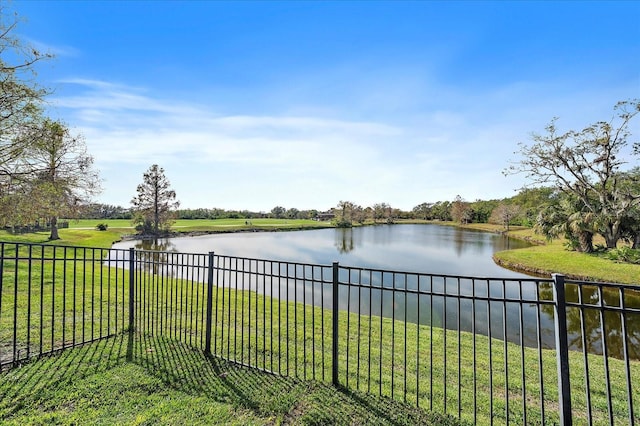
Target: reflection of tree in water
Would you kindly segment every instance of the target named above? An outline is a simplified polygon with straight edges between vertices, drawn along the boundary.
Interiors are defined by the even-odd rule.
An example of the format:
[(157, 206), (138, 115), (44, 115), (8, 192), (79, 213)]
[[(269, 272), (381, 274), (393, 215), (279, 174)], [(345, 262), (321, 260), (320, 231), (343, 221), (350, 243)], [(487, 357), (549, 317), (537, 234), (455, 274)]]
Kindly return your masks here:
[(157, 238), (155, 239), (145, 239), (138, 241), (135, 245), (135, 249), (140, 250), (151, 251), (155, 251), (176, 252), (175, 245), (169, 238)]
[(142, 240), (135, 244), (136, 262), (143, 270), (157, 275), (161, 270), (167, 272), (173, 269), (168, 266), (171, 264), (170, 259), (171, 252), (177, 252), (175, 245), (169, 238), (161, 238), (157, 239), (148, 239)]
[(454, 231), (454, 245), (457, 256), (461, 256), (465, 244), (464, 231), (461, 229), (455, 226)]
[[(597, 354), (602, 354), (602, 336), (600, 320), (600, 309), (596, 307), (590, 307), (582, 309), (583, 314), (581, 322), (581, 309), (573, 307), (567, 307), (567, 315), (568, 342), (570, 349), (579, 350), (583, 349), (581, 328), (584, 327), (584, 339), (587, 352)], [(603, 317), (606, 343), (609, 356), (622, 359), (624, 355), (623, 317), (619, 312), (603, 311)], [(627, 347), (630, 359), (640, 359), (640, 314), (628, 313), (624, 324), (626, 329)], [(566, 302), (577, 303), (579, 299), (579, 292), (582, 288), (582, 304), (599, 305), (598, 287), (592, 286), (565, 285)], [(605, 306), (620, 306), (620, 294), (617, 288), (603, 288), (602, 293)], [(624, 291), (625, 307), (640, 308), (640, 291)], [(541, 284), (540, 295), (542, 299), (553, 300), (553, 292), (552, 283)], [(545, 305), (541, 309), (553, 319), (553, 306)]]
[(352, 251), (356, 248), (353, 236), (353, 228), (336, 228), (336, 238), (335, 245), (338, 250), (340, 254), (348, 253)]

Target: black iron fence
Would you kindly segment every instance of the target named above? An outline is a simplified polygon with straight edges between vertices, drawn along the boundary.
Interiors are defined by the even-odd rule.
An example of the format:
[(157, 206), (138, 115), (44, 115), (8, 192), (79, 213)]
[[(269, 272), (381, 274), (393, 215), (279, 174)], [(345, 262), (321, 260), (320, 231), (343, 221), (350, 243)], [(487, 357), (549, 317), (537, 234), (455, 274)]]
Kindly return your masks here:
[(98, 249), (0, 243), (0, 367), (9, 367), (32, 357), (117, 334), (126, 330), (175, 338), (241, 365), (304, 379), (328, 381), (343, 387), (389, 396), (435, 411), (456, 415), (463, 420), (484, 424), (578, 423), (599, 424), (640, 424), (640, 293), (635, 286), (571, 281), (558, 274), (549, 279), (507, 279), (452, 276), (288, 262), (206, 254)]

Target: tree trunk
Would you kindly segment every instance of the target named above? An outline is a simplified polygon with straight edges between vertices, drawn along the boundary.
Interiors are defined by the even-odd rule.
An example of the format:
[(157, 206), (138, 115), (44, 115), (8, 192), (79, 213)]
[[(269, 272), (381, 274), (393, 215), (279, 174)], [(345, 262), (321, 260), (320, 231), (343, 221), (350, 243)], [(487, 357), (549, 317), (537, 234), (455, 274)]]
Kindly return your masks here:
[(617, 243), (620, 238), (620, 231), (619, 220), (608, 226), (605, 231), (602, 235), (605, 239), (606, 247), (609, 249), (613, 249), (617, 247)]
[(57, 218), (53, 216), (50, 220), (50, 222), (51, 230), (49, 240), (56, 240), (60, 239), (58, 232), (57, 223)]
[(633, 249), (640, 249), (640, 232), (638, 232), (634, 237), (632, 248)]
[(593, 244), (593, 235), (591, 232), (583, 231), (579, 231), (578, 234), (579, 243), (580, 247), (580, 251), (586, 253), (591, 253), (594, 251)]

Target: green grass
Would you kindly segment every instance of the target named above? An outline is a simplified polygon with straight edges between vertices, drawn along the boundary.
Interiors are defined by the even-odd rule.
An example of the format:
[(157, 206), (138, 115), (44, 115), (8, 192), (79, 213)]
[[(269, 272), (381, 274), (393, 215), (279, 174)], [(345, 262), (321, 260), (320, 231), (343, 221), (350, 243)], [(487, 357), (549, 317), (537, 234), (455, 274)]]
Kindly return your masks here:
[[(69, 228), (59, 230), (60, 240), (49, 242), (49, 232), (42, 232), (14, 235), (4, 230), (0, 231), (0, 241), (19, 242), (75, 246), (109, 248), (116, 242), (121, 240), (124, 235), (136, 234), (130, 220), (123, 219), (96, 220), (95, 219), (69, 220)], [(321, 222), (310, 220), (266, 219), (230, 219), (208, 220), (193, 219), (193, 220), (177, 220), (172, 229), (178, 233), (208, 233), (231, 232), (254, 230), (263, 231), (292, 230), (315, 229), (333, 227), (329, 222)], [(108, 224), (108, 231), (98, 231), (94, 228), (100, 223)]]
[[(382, 395), (459, 417), (464, 421), (487, 425), (491, 418), (500, 425), (507, 422), (507, 394), (509, 407), (509, 421), (520, 424), (524, 421), (523, 405), (526, 405), (527, 424), (540, 423), (543, 404), (547, 421), (551, 424), (558, 422), (556, 354), (554, 350), (529, 348), (469, 333), (395, 321), (388, 318), (361, 316), (341, 312), (339, 316), (339, 382), (350, 389)], [(302, 378), (330, 380), (331, 311), (272, 299), (246, 292), (226, 291), (226, 296), (218, 295), (214, 308), (217, 312), (213, 346), (218, 354), (238, 362), (251, 364), (259, 368)], [(607, 424), (608, 418), (604, 361), (601, 356), (588, 355), (592, 418), (595, 424)], [(582, 353), (571, 351), (570, 364), (573, 412), (577, 423), (586, 422), (588, 407), (584, 391), (586, 378)], [(622, 423), (627, 420), (625, 365), (622, 361), (610, 358), (609, 365), (614, 418)], [(640, 382), (640, 361), (631, 361), (630, 368), (632, 384)], [(640, 422), (640, 394), (631, 394), (635, 404), (634, 419)], [(540, 388), (544, 389), (544, 403), (540, 399)], [(542, 370), (537, 362), (542, 358)], [(323, 338), (326, 346), (321, 348)]]
[[(227, 232), (231, 231), (256, 229), (261, 230), (267, 230), (321, 228), (331, 227), (332, 225), (328, 222), (322, 222), (311, 220), (289, 219), (279, 219), (262, 218), (258, 219), (177, 219), (172, 226), (172, 230), (176, 232)], [(114, 229), (128, 233), (133, 233), (133, 226), (130, 220), (122, 219), (111, 219), (105, 220), (83, 219), (81, 220), (69, 220), (69, 226), (73, 229), (95, 229), (96, 225), (103, 223), (108, 225), (109, 229)]]
[(235, 366), (218, 358), (208, 357), (201, 351), (174, 340), (135, 334), (131, 339), (122, 335), (45, 358), (0, 375), (0, 422), (7, 425), (43, 424), (127, 424), (206, 425), (210, 424), (249, 425), (298, 424), (303, 425), (336, 424), (453, 425), (459, 422), (445, 416), (430, 413), (387, 398), (334, 388), (326, 384), (273, 375)]
[[(542, 403), (549, 419), (557, 420), (557, 387), (555, 351), (542, 349), (542, 371), (538, 367), (538, 351), (493, 339), (377, 317), (361, 317), (341, 311), (339, 318), (339, 381), (361, 399), (368, 399), (364, 391), (383, 396), (382, 405), (392, 404), (387, 397), (461, 418), (468, 422), (488, 423), (491, 415), (498, 424), (506, 421), (506, 394), (509, 402), (509, 419), (516, 422), (523, 419), (522, 405), (526, 404), (529, 423), (539, 420)], [(218, 355), (265, 370), (274, 371), (308, 386), (331, 380), (331, 311), (242, 291), (220, 288), (214, 295), (213, 351)], [(45, 342), (50, 338), (58, 345), (71, 343), (84, 332), (91, 337), (109, 334), (109, 323), (119, 314), (119, 331), (124, 328), (128, 301), (127, 274), (117, 275), (115, 269), (102, 266), (101, 251), (94, 262), (56, 263), (49, 261), (35, 261), (30, 272), (25, 263), (18, 263), (18, 339), (23, 343), (30, 332), (32, 341), (39, 337), (36, 331), (40, 300), (45, 308)], [(140, 273), (137, 294), (137, 326), (140, 331), (181, 340), (190, 347), (202, 347), (204, 288), (194, 282)], [(2, 307), (0, 314), (0, 342), (11, 341), (15, 266), (10, 250), (6, 250), (3, 272)], [(595, 423), (607, 422), (606, 384), (602, 357), (590, 355), (588, 375), (593, 392), (591, 405)], [(586, 413), (584, 360), (579, 352), (570, 352), (571, 378), (576, 420), (584, 421)], [(626, 394), (625, 364), (619, 360), (609, 359), (615, 420), (625, 422)], [(323, 423), (324, 415), (334, 415), (306, 400), (296, 395), (288, 406), (257, 421), (284, 421), (300, 410), (316, 407), (310, 423)], [(34, 415), (34, 423), (49, 421), (38, 410), (42, 402), (29, 402), (24, 420)], [(85, 410), (97, 415), (91, 407), (96, 397), (85, 396), (83, 386), (68, 399), (88, 400)], [(632, 383), (640, 383), (640, 363), (630, 362)], [(136, 367), (127, 364), (114, 374), (136, 377)], [(164, 411), (160, 400), (161, 408), (149, 407), (149, 422), (155, 422)], [(640, 422), (640, 393), (634, 393), (635, 416)], [(83, 296), (88, 303), (86, 310), (72, 309), (73, 301), (80, 307)], [(30, 305), (34, 316), (30, 329), (25, 322)], [(183, 368), (199, 371), (200, 367), (185, 361)], [(152, 345), (138, 351), (154, 353), (160, 349)], [(101, 289), (94, 285), (102, 277), (108, 285)], [(540, 387), (544, 385), (544, 403), (539, 400)], [(31, 302), (27, 295), (29, 282), (32, 288)], [(273, 399), (268, 393), (254, 398)], [(101, 389), (109, 395), (118, 390)], [(154, 381), (142, 375), (141, 382)], [(147, 400), (137, 402), (137, 406), (145, 406)], [(167, 413), (173, 411), (174, 405), (168, 405)], [(167, 395), (166, 399), (172, 400), (178, 396)], [(128, 408), (124, 403), (125, 421)], [(130, 388), (138, 386), (134, 380)]]
[(575, 251), (570, 251), (565, 248), (563, 240), (545, 241), (541, 236), (534, 234), (531, 229), (524, 229), (508, 233), (514, 237), (534, 241), (539, 244), (532, 247), (499, 252), (494, 255), (494, 260), (501, 265), (510, 269), (531, 272), (542, 275), (548, 276), (552, 273), (561, 273), (571, 278), (581, 280), (611, 282), (640, 285), (640, 264), (618, 263), (595, 254), (580, 253)]
[(124, 233), (117, 229), (110, 229), (106, 231), (100, 231), (84, 229), (69, 228), (59, 230), (60, 240), (49, 241), (49, 232), (39, 232), (27, 234), (14, 235), (4, 230), (0, 231), (0, 241), (11, 242), (20, 242), (40, 244), (46, 244), (62, 246), (75, 246), (105, 248), (110, 248), (114, 242), (120, 241)]

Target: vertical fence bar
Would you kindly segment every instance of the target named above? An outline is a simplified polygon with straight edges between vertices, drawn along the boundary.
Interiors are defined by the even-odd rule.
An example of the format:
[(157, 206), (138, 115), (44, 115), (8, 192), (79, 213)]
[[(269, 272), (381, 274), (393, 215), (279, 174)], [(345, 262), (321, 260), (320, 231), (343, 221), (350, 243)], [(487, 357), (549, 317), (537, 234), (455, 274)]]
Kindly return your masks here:
[[(51, 289), (51, 332), (50, 336), (51, 338), (50, 342), (49, 351), (54, 350), (55, 346), (55, 304), (56, 300), (55, 296), (56, 286), (56, 250), (57, 246), (52, 246), (52, 256)], [(18, 267), (17, 262), (17, 250), (16, 253), (16, 287), (18, 283), (17, 280)], [(92, 325), (93, 323), (93, 315), (92, 317)]]
[(623, 349), (625, 364), (625, 374), (627, 391), (629, 418), (629, 425), (635, 425), (633, 406), (632, 379), (631, 381), (630, 361), (629, 346), (628, 341), (629, 337), (627, 329), (627, 317), (625, 313), (626, 308), (625, 305), (624, 288), (618, 288), (621, 312), (620, 313)]
[(509, 424), (509, 380), (508, 361), (507, 318), (507, 306), (506, 285), (506, 281), (502, 280), (502, 322), (503, 334), (502, 332), (503, 348), (504, 373), (505, 405), (505, 416), (506, 424)]
[[(31, 284), (32, 278), (32, 270), (33, 256), (32, 258), (33, 250), (32, 252), (33, 246), (29, 244), (28, 249), (29, 249), (28, 254), (29, 262), (28, 262), (27, 295), (27, 323), (26, 358), (29, 359), (31, 350), (31, 314), (32, 292)], [(17, 299), (15, 302), (17, 303)]]
[(347, 318), (346, 341), (346, 351), (345, 374), (345, 384), (348, 388), (349, 384), (349, 361), (350, 339), (350, 317), (351, 319), (350, 310), (351, 286), (351, 276), (352, 270), (349, 268), (347, 278)]
[(609, 359), (607, 342), (606, 338), (605, 317), (605, 303), (602, 285), (598, 285), (598, 297), (600, 325), (600, 331), (602, 342), (602, 351), (604, 370), (606, 388), (607, 404), (610, 424), (613, 425), (614, 423), (613, 415), (612, 396), (610, 376)]
[(207, 354), (211, 354), (212, 319), (213, 286), (214, 268), (214, 252), (209, 252), (208, 257), (208, 266), (207, 295), (206, 303), (205, 344), (204, 352)]
[(13, 307), (13, 328), (12, 345), (13, 349), (12, 354), (12, 362), (15, 367), (18, 359), (17, 336), (18, 314), (18, 301), (19, 269), (19, 245), (16, 243), (15, 250), (14, 282)]
[(569, 368), (567, 327), (566, 316), (565, 276), (561, 274), (552, 274), (553, 285), (555, 330), (558, 383), (558, 398), (560, 422), (564, 426), (572, 425), (572, 419), (571, 398)]
[[(45, 260), (45, 247), (43, 244), (40, 248), (40, 290), (39, 294), (40, 298), (39, 307), (39, 355), (43, 355), (44, 333), (44, 288), (45, 274), (44, 270)], [(16, 244), (16, 250), (19, 248)], [(84, 330), (83, 335), (84, 337)]]
[(135, 283), (135, 252), (134, 248), (130, 248), (129, 251), (129, 332), (134, 332), (134, 305), (135, 291), (134, 287)]
[(581, 338), (583, 356), (584, 370), (587, 417), (588, 424), (593, 424), (592, 413), (591, 393), (590, 376), (590, 371), (587, 341), (588, 337), (586, 332), (584, 312), (585, 310), (583, 296), (584, 287), (581, 286), (578, 290), (578, 303), (580, 306), (579, 310)]
[(2, 318), (3, 294), (4, 273), (5, 253), (5, 244), (4, 242), (0, 242), (0, 319)]
[(338, 288), (339, 276), (338, 278), (339, 270), (339, 266), (338, 262), (333, 262), (333, 281), (332, 304), (332, 381), (333, 386), (339, 386), (338, 373), (338, 306), (338, 299), (339, 295)]
[(541, 284), (538, 280), (535, 285), (536, 317), (536, 326), (537, 348), (538, 372), (538, 378), (540, 386), (540, 390), (539, 394), (540, 400), (540, 414), (541, 424), (545, 424), (544, 382), (543, 372), (542, 349), (543, 346), (542, 339), (541, 310), (540, 285)]

